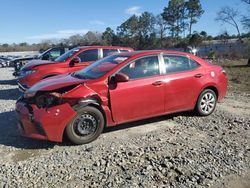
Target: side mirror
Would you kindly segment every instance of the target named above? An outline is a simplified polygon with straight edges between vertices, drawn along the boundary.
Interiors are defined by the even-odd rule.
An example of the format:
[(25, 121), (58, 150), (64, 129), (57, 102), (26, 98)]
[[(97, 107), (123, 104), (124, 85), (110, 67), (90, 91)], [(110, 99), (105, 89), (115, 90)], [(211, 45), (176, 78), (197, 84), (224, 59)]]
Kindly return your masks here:
[(74, 57), (70, 62), (70, 67), (74, 66), (76, 64), (81, 62), (81, 59), (78, 57)]
[(127, 75), (123, 73), (118, 73), (113, 77), (115, 77), (115, 81), (118, 82), (128, 82), (129, 80), (129, 79), (128, 75)]

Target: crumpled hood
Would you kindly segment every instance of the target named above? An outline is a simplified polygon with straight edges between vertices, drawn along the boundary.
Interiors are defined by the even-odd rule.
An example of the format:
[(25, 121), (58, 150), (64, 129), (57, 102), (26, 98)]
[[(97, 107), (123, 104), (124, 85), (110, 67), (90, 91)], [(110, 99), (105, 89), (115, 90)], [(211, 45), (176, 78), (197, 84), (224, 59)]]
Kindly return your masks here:
[(79, 79), (71, 76), (71, 74), (64, 74), (60, 75), (48, 78), (41, 81), (32, 86), (27, 92), (29, 93), (33, 93), (39, 91), (49, 91), (59, 89), (65, 87), (74, 85), (78, 85), (84, 83), (84, 81), (83, 79)]
[(26, 64), (23, 66), (22, 70), (29, 70), (37, 66), (42, 65), (56, 63), (52, 61), (40, 60), (32, 60), (30, 61)]

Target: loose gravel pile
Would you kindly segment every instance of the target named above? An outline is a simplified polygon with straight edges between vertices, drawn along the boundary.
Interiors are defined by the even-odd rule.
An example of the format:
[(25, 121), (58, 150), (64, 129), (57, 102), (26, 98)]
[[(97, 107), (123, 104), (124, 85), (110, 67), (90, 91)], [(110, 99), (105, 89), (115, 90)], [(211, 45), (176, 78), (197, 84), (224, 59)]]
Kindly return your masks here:
[(20, 137), (16, 129), (16, 123), (14, 110), (15, 100), (20, 96), (10, 68), (1, 69), (0, 82), (0, 187), (127, 187), (158, 187), (207, 187), (216, 186), (223, 187), (227, 177), (232, 176), (240, 177), (248, 173), (250, 169), (250, 97), (247, 93), (241, 95), (234, 93), (229, 94), (222, 104), (218, 104), (216, 111), (210, 117), (198, 117), (189, 112), (165, 116), (123, 125), (105, 130), (101, 137), (91, 144), (79, 146), (73, 146), (66, 142), (59, 144), (27, 139)]

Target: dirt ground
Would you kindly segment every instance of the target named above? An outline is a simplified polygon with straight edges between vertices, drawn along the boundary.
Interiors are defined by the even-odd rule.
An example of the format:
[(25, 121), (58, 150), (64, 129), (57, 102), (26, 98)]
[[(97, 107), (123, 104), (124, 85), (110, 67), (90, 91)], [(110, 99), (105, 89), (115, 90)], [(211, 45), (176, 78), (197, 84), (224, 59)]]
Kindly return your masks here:
[(228, 95), (223, 102), (218, 104), (216, 110), (213, 115), (203, 118), (195, 116), (190, 112), (164, 116), (123, 125), (107, 129), (95, 142), (81, 146), (73, 146), (68, 143), (60, 144), (33, 140), (20, 137), (16, 127), (16, 121), (14, 109), (16, 100), (20, 94), (10, 68), (1, 69), (0, 82), (0, 187), (110, 187), (201, 187), (250, 188), (250, 67), (245, 66), (246, 60), (239, 61), (226, 61), (220, 64), (225, 68), (229, 75), (230, 86)]

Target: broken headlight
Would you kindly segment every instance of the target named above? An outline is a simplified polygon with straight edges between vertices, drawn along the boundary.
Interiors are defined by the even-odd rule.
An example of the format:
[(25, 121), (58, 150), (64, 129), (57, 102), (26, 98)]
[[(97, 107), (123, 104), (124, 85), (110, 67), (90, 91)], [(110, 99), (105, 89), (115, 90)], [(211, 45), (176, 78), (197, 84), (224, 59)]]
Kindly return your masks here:
[(36, 97), (36, 104), (38, 107), (39, 108), (47, 108), (57, 105), (59, 105), (61, 101), (61, 98), (58, 96), (61, 94), (53, 93), (45, 93), (47, 94), (42, 94)]

